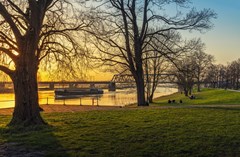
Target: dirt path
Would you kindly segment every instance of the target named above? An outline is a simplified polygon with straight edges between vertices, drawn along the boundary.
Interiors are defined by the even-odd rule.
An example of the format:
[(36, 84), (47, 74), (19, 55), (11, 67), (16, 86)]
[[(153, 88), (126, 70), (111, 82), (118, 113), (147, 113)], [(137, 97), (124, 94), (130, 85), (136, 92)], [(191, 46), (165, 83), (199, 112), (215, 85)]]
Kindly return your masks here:
[[(101, 110), (112, 110), (121, 109), (121, 107), (117, 106), (116, 107), (112, 106), (86, 106), (68, 105), (41, 105), (41, 108), (44, 110), (43, 113), (47, 113), (62, 112), (77, 112), (84, 111)], [(12, 115), (13, 111), (13, 108), (7, 108), (3, 109), (0, 109), (0, 115)]]

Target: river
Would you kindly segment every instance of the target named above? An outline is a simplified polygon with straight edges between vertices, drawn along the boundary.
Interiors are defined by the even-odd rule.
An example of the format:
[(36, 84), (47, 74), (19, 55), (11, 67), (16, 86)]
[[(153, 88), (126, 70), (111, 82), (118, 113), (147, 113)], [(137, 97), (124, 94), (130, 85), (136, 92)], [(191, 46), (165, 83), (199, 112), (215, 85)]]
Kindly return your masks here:
[[(67, 105), (89, 105), (110, 106), (124, 106), (129, 104), (136, 103), (136, 90), (134, 89), (126, 89), (122, 90), (118, 90), (114, 92), (111, 92), (107, 90), (104, 90), (104, 94), (100, 95), (95, 95), (86, 97), (86, 96), (80, 98), (68, 99), (62, 100), (64, 99), (56, 100), (54, 97), (54, 91), (39, 91), (39, 103), (42, 104), (47, 104), (52, 105), (50, 104)], [(0, 93), (0, 108), (7, 108), (14, 107), (14, 94), (12, 93)], [(158, 97), (176, 92), (177, 92), (177, 89), (173, 88), (157, 88), (154, 98)]]

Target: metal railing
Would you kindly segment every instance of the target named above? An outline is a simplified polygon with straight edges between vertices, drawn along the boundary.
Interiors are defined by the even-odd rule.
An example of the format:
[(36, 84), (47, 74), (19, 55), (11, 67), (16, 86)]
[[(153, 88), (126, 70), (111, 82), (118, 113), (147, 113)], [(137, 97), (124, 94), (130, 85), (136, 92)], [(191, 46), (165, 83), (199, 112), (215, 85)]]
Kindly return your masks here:
[[(81, 97), (72, 99), (64, 98), (58, 99), (52, 98), (46, 97), (48, 98), (43, 98), (39, 99), (39, 104), (43, 105), (47, 104), (45, 105), (54, 104), (70, 105), (97, 105), (98, 107), (99, 103), (99, 97)], [(83, 103), (83, 101), (88, 101), (88, 103)], [(45, 99), (45, 103), (43, 102)]]

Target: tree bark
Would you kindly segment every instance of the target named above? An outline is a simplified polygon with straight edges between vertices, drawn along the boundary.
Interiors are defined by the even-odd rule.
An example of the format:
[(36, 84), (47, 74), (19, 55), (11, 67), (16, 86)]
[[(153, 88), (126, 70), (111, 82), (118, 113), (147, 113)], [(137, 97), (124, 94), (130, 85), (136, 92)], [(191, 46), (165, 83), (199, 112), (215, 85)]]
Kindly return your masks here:
[(184, 94), (187, 98), (188, 96), (188, 91), (184, 86)]
[(30, 63), (29, 61), (27, 66), (23, 64), (18, 66), (15, 73), (13, 80), (15, 95), (15, 106), (13, 116), (11, 121), (8, 125), (22, 125), (26, 126), (33, 125), (39, 125), (46, 124), (43, 120), (40, 114), (40, 110), (38, 100), (38, 95), (37, 74), (37, 68), (36, 63), (31, 63), (35, 61), (31, 61)]
[(33, 125), (41, 125), (46, 124), (43, 120), (40, 114), (40, 109), (38, 101), (38, 91), (37, 76), (38, 66), (39, 62), (37, 56), (36, 58), (35, 53), (38, 41), (38, 37), (35, 33), (37, 32), (33, 30), (34, 31), (31, 31), (23, 37), (22, 43), (19, 47), (21, 53), (16, 63), (16, 68), (15, 73), (12, 78), (13, 84), (14, 84), (15, 98), (15, 106), (13, 116), (11, 121), (8, 125), (22, 125), (26, 126)]
[(189, 95), (192, 95), (192, 88), (190, 86), (189, 91)]
[(142, 78), (144, 77), (138, 76), (136, 81), (137, 91), (137, 100), (138, 106), (150, 106), (146, 103), (145, 96), (144, 81), (144, 79)]

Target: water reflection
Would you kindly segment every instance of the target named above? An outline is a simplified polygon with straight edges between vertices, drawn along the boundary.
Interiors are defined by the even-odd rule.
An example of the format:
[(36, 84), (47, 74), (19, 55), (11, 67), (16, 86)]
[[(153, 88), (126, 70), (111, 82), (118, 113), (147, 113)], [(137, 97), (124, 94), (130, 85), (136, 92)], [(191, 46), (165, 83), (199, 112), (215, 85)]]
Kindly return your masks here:
[[(134, 89), (126, 89), (122, 90), (118, 90), (114, 92), (108, 91), (109, 90), (104, 90), (104, 94), (100, 95), (85, 96), (83, 97), (68, 99), (55, 99), (54, 96), (54, 91), (39, 91), (39, 102), (40, 104), (44, 104), (73, 105), (97, 105), (97, 104), (101, 106), (122, 106), (136, 102), (136, 90)], [(8, 93), (6, 94), (0, 94), (0, 108), (5, 108), (14, 107), (14, 94), (12, 93)], [(173, 88), (158, 88), (156, 92), (155, 97), (158, 97), (163, 95), (167, 95), (173, 93), (177, 91), (177, 89)]]

